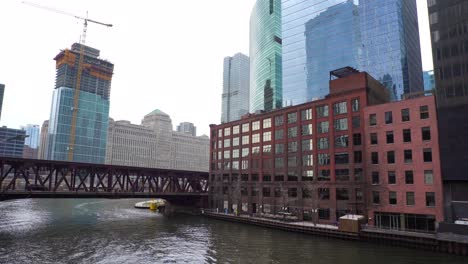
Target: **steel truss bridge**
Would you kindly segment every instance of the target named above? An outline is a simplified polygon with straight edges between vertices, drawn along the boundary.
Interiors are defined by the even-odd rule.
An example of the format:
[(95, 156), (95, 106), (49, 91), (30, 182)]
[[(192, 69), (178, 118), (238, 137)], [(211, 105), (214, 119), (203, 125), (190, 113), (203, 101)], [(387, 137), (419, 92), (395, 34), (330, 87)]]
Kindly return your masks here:
[(208, 172), (201, 172), (148, 168), (132, 167), (72, 162), (0, 157), (0, 200), (22, 198), (131, 198), (154, 197), (163, 198), (181, 204), (195, 204), (207, 197), (208, 179)]

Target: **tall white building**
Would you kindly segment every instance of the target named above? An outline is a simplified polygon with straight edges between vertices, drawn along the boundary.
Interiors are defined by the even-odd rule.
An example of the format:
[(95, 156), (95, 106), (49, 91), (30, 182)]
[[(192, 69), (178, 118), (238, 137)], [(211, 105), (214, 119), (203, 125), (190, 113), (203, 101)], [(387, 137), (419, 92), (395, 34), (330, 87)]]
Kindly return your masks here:
[(22, 128), (21, 129), (26, 131), (25, 145), (33, 149), (37, 149), (39, 145), (39, 140), (40, 130), (39, 125), (35, 125), (29, 124), (25, 126), (20, 127)]
[(40, 142), (38, 150), (38, 159), (49, 159), (47, 158), (48, 140), (48, 135), (49, 120), (45, 120), (42, 125), (40, 135)]
[(108, 138), (106, 152), (106, 164), (129, 166), (168, 169), (199, 171), (207, 172), (209, 169), (209, 137), (205, 135), (197, 137), (189, 134), (175, 131), (172, 130), (172, 122), (169, 115), (159, 110), (156, 110), (144, 116), (141, 125), (132, 124), (128, 121), (115, 121), (109, 118)]
[(234, 121), (240, 119), (241, 116), (249, 112), (249, 103), (250, 91), (249, 87), (250, 79), (250, 64), (249, 57), (241, 53), (237, 53), (232, 57), (225, 57), (224, 60), (223, 83), (222, 104), (222, 111), (221, 122), (224, 123)]

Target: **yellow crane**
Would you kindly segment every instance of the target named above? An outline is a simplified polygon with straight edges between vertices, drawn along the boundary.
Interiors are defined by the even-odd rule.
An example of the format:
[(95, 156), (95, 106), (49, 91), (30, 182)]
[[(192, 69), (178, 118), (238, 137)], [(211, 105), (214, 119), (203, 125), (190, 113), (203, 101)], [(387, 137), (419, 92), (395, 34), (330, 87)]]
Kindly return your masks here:
[(78, 111), (81, 80), (83, 68), (84, 54), (84, 47), (86, 39), (87, 27), (89, 22), (108, 27), (112, 27), (113, 25), (97, 21), (92, 19), (86, 18), (53, 8), (41, 5), (26, 1), (23, 1), (22, 3), (38, 8), (64, 15), (71, 16), (77, 19), (84, 21), (83, 30), (80, 40), (80, 53), (78, 64), (77, 73), (75, 81), (74, 94), (73, 99), (72, 118), (70, 132), (70, 140), (68, 148), (68, 160), (72, 162), (74, 155), (74, 150), (76, 134), (76, 126)]

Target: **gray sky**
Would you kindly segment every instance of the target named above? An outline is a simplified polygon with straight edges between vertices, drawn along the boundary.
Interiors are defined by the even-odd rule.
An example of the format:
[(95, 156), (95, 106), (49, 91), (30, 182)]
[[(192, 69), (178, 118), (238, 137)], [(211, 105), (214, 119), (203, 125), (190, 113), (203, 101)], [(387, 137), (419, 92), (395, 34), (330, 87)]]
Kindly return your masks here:
[[(101, 57), (115, 64), (111, 95), (110, 116), (118, 121), (123, 119), (139, 124), (144, 115), (158, 108), (171, 116), (174, 127), (181, 122), (187, 121), (195, 124), (199, 135), (209, 133), (209, 123), (220, 123), (223, 58), (241, 52), (248, 55), (250, 12), (256, 0), (47, 0), (29, 0), (33, 2), (83, 16), (89, 11), (89, 18), (115, 25), (111, 29), (93, 24), (89, 24), (86, 44), (101, 50)], [(0, 0), (0, 82), (5, 84), (6, 88), (0, 125), (16, 128), (26, 124), (40, 124), (49, 117), (55, 78), (55, 62), (53, 58), (62, 49), (69, 48), (73, 42), (78, 42), (82, 29), (82, 22), (74, 18), (22, 4), (20, 0)], [(432, 62), (426, 0), (417, 0), (418, 6), (423, 66), (424, 70), (432, 69)]]

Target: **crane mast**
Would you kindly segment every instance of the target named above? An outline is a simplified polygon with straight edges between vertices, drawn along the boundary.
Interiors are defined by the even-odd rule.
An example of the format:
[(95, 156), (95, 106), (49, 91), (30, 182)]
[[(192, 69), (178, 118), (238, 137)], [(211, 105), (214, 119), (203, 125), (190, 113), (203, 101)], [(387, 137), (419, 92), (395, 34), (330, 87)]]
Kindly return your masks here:
[(80, 46), (79, 57), (75, 82), (74, 93), (73, 98), (72, 117), (70, 129), (70, 134), (69, 145), (67, 151), (68, 157), (68, 161), (73, 161), (74, 157), (74, 153), (76, 138), (76, 126), (78, 117), (79, 97), (80, 95), (81, 81), (83, 69), (84, 57), (84, 53), (88, 23), (89, 22), (108, 27), (112, 27), (114, 25), (105, 23), (90, 19), (86, 15), (86, 18), (53, 8), (32, 3), (27, 1), (23, 1), (22, 3), (35, 7), (53, 12), (64, 15), (71, 16), (77, 19), (83, 20), (83, 31), (80, 40)]

